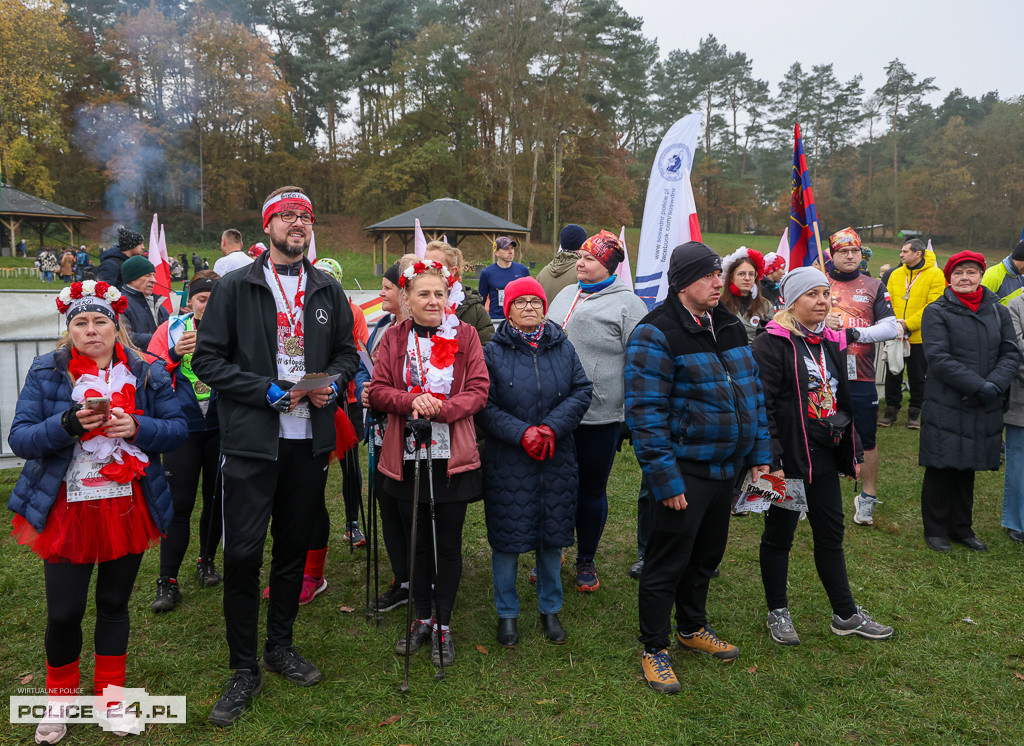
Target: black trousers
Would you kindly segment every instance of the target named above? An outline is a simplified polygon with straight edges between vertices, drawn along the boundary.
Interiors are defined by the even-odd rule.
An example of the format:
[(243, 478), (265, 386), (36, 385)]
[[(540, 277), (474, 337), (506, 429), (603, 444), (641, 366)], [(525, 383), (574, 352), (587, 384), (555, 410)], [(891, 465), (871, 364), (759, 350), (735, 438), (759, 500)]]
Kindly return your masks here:
[(661, 649), (668, 646), (671, 629), (671, 611), (674, 603), (678, 631), (688, 635), (707, 625), (706, 604), (709, 583), (724, 554), (728, 536), (733, 480), (709, 480), (687, 475), (685, 479), (687, 506), (684, 510), (673, 510), (660, 503), (656, 506), (652, 530), (646, 547), (644, 568), (639, 582), (639, 610), (640, 642), (647, 648)]
[[(72, 663), (80, 658), (83, 639), (81, 625), (86, 609), (88, 592), (94, 565), (57, 562), (44, 562), (44, 576), (47, 607), (47, 623), (44, 642), (47, 661), (50, 666), (57, 667)], [(94, 650), (97, 655), (117, 656), (126, 654), (130, 628), (128, 603), (143, 556), (141, 552), (98, 564), (95, 594), (96, 614), (94, 637)]]
[(926, 467), (922, 486), (921, 501), (922, 518), (925, 536), (950, 538), (956, 540), (973, 537), (972, 520), (975, 474), (974, 470), (964, 470), (945, 468)]
[(222, 501), (224, 536), (224, 611), (231, 668), (255, 670), (258, 663), (257, 642), (260, 599), (259, 577), (268, 525), (272, 536), (270, 590), (267, 618), (267, 648), (292, 644), (292, 629), (297, 612), (305, 561), (313, 525), (323, 504), (329, 454), (312, 455), (311, 441), (280, 439), (277, 461), (226, 455), (222, 458)]
[[(462, 573), (462, 533), (468, 502), (435, 503), (438, 563), (435, 571), (432, 524), (429, 504), (420, 502), (417, 520), (415, 576), (411, 583), (414, 606), (419, 619), (431, 618), (432, 585), (436, 586), (438, 598), (438, 625), (449, 625)], [(413, 505), (411, 500), (397, 499), (397, 505), (405, 531), (411, 536)]]
[(592, 561), (595, 557), (607, 518), (608, 509), (607, 486), (619, 439), (620, 423), (610, 423), (598, 425), (580, 425), (573, 434), (579, 467), (576, 524), (577, 550), (578, 559)]
[[(820, 450), (811, 446), (811, 461), (813, 482), (805, 483), (808, 507), (807, 517), (811, 527), (816, 569), (831, 604), (833, 612), (845, 620), (856, 612), (856, 606), (850, 590), (843, 548), (844, 526), (842, 495), (835, 458), (830, 450)], [(772, 506), (765, 514), (765, 527), (760, 544), (760, 564), (767, 605), (770, 610), (788, 606), (787, 587), (789, 556), (799, 518), (799, 512)]]
[[(919, 409), (923, 406), (924, 387), (927, 371), (927, 364), (923, 349), (923, 344), (910, 344), (910, 355), (905, 358), (905, 367), (910, 389), (910, 408)], [(887, 370), (885, 380), (885, 398), (887, 407), (901, 408), (903, 400), (902, 384), (903, 380), (903, 371), (897, 374), (893, 374)]]
[(639, 558), (644, 558), (652, 527), (657, 505), (647, 477), (643, 472), (637, 500), (637, 545)]
[(199, 527), (199, 553), (201, 557), (213, 559), (221, 536), (221, 515), (216, 500), (215, 487), (220, 455), (220, 437), (219, 430), (192, 433), (180, 447), (163, 455), (162, 459), (173, 500), (174, 514), (160, 548), (160, 576), (177, 578), (184, 557), (190, 542), (191, 515), (194, 509), (199, 479), (202, 474), (202, 506)]
[(378, 470), (373, 474), (375, 494), (380, 516), (381, 533), (392, 570), (393, 576), (400, 584), (408, 582), (409, 540), (410, 536), (409, 529), (404, 525), (397, 498), (384, 489), (384, 476)]

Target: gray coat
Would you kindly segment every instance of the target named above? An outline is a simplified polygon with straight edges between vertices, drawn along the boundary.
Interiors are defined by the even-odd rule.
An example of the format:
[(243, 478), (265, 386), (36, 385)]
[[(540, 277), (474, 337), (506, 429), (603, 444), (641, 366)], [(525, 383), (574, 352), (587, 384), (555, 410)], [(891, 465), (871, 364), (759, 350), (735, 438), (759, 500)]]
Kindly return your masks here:
[[(947, 287), (943, 295), (924, 309), (922, 320), (922, 340), (928, 368), (921, 418), (919, 464), (926, 467), (972, 470), (997, 470), (1000, 465), (1001, 439), (1004, 406), (1011, 382), (1017, 374), (1021, 359), (1010, 315), (994, 293), (986, 288), (978, 311), (974, 312), (958, 300), (953, 290)], [(984, 402), (977, 396), (987, 381), (996, 384), (1004, 395)]]
[[(1003, 417), (1004, 424), (1020, 427), (1024, 427), (1024, 363), (1021, 364), (1011, 385), (1010, 392), (1009, 406)], [(1018, 347), (1024, 350), (1024, 295), (1019, 295), (1011, 300), (1007, 305), (1016, 335)]]
[[(624, 421), (624, 386), (625, 352), (628, 340), (637, 324), (648, 312), (646, 305), (616, 277), (611, 285), (594, 294), (581, 294), (565, 331), (577, 353), (587, 376), (594, 384), (591, 404), (582, 421), (583, 425), (598, 425)], [(562, 327), (579, 289), (578, 283), (562, 289), (548, 307), (547, 318)]]

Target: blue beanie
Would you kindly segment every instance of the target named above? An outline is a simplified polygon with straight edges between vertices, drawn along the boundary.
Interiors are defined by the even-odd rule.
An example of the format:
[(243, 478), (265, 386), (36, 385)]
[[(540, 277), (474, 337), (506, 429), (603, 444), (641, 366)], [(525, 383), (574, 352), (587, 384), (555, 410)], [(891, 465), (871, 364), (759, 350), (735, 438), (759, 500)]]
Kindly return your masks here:
[(560, 250), (566, 252), (575, 252), (579, 250), (582, 245), (587, 239), (587, 234), (584, 228), (576, 224), (567, 224), (561, 231), (559, 237)]

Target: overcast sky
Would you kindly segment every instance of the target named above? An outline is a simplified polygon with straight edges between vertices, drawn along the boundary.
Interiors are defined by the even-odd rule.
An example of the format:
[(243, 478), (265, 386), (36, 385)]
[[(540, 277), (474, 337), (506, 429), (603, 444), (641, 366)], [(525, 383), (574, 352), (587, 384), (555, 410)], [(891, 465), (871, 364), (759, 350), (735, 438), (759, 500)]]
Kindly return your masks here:
[(726, 0), (694, 2), (683, 0), (618, 0), (628, 14), (644, 18), (644, 34), (657, 39), (662, 56), (674, 49), (696, 50), (700, 39), (711, 33), (732, 52), (743, 51), (752, 60), (754, 75), (769, 82), (773, 95), (786, 70), (798, 60), (806, 72), (812, 65), (833, 63), (836, 75), (843, 82), (861, 72), (866, 93), (872, 92), (884, 82), (884, 66), (897, 56), (918, 78), (933, 76), (939, 91), (928, 98), (936, 105), (956, 86), (972, 97), (997, 89), (1002, 99), (1024, 94), (1024, 42), (1024, 0), (931, 0), (880, 0), (797, 2), (785, 3), (760, 0)]

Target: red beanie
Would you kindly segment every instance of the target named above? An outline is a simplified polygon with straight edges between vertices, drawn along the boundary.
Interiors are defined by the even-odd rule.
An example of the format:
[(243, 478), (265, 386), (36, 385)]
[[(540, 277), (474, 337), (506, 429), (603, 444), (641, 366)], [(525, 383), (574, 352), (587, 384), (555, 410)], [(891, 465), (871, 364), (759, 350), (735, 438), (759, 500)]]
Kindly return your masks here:
[(986, 268), (986, 261), (982, 254), (968, 250), (964, 250), (953, 255), (948, 259), (943, 270), (947, 283), (949, 283), (952, 272), (958, 264), (965, 262), (974, 262), (980, 264), (983, 273)]
[(503, 308), (505, 317), (509, 318), (509, 310), (513, 300), (521, 296), (534, 295), (540, 298), (543, 303), (543, 310), (546, 315), (548, 302), (543, 288), (539, 282), (531, 276), (527, 276), (512, 281), (505, 287)]

